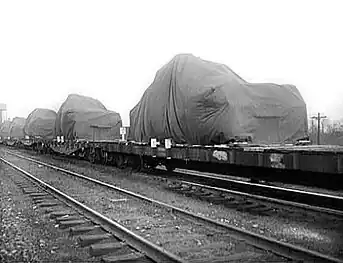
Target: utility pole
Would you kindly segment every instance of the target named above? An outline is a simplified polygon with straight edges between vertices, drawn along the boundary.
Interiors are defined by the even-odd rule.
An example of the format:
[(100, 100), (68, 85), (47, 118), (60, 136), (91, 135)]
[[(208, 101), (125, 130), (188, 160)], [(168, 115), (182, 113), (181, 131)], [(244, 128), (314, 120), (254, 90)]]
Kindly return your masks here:
[(317, 116), (310, 117), (313, 119), (316, 119), (317, 121), (317, 126), (318, 124), (317, 131), (317, 144), (320, 145), (320, 127), (321, 119), (324, 119), (328, 117), (326, 116), (321, 116), (319, 112)]

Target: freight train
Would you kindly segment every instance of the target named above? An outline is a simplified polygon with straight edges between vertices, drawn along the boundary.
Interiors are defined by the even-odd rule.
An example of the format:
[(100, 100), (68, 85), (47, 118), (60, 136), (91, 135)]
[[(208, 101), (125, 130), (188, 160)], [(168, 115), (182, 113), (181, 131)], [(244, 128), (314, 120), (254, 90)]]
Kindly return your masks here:
[[(24, 126), (10, 128), (7, 132), (3, 126), (0, 130), (0, 134), (5, 144), (37, 150), (42, 153), (54, 153), (86, 159), (90, 162), (116, 166), (120, 168), (131, 167), (137, 171), (162, 165), (169, 171), (179, 168), (252, 178), (259, 180), (291, 182), (323, 185), (324, 183), (337, 186), (343, 186), (343, 147), (307, 145), (307, 121), (306, 106), (298, 90), (293, 85), (259, 84), (247, 83), (226, 66), (202, 60), (190, 55), (179, 55), (159, 70), (153, 82), (143, 95), (141, 100), (130, 112), (130, 127), (123, 127), (119, 113), (107, 110), (100, 101), (87, 97), (74, 94), (70, 94), (57, 113), (44, 109), (36, 109), (28, 117)], [(21, 138), (11, 136), (11, 130), (20, 131), (24, 131)]]
[[(77, 139), (73, 140), (65, 140), (62, 136), (52, 140), (44, 140), (37, 138), (26, 140), (17, 141), (16, 147), (23, 147), (36, 150), (42, 153), (61, 154), (88, 160), (93, 163), (98, 163), (115, 166), (122, 169), (130, 166), (136, 171), (148, 168), (153, 168), (159, 165), (164, 165), (170, 171), (179, 168), (228, 175), (233, 175), (257, 180), (286, 182), (293, 183), (342, 188), (343, 174), (343, 147), (335, 146), (299, 145), (274, 145), (264, 146), (251, 144), (244, 142), (235, 142), (223, 145), (206, 145), (208, 146), (176, 144), (169, 138), (161, 142), (152, 137), (149, 143), (130, 141), (125, 138), (107, 141), (98, 139), (96, 135), (108, 127), (94, 125), (94, 138), (90, 140)], [(123, 137), (127, 129), (123, 128)]]

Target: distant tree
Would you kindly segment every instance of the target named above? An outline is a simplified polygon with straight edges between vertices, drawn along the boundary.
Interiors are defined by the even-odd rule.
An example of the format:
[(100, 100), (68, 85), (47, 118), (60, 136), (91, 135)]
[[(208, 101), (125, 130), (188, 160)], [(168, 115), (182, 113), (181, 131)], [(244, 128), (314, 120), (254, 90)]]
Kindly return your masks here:
[[(321, 132), (321, 139), (320, 143), (323, 144), (338, 145), (342, 145), (343, 147), (343, 122), (342, 120), (338, 121), (337, 120), (333, 121), (327, 120), (326, 122), (322, 122), (321, 125), (321, 129), (320, 134)], [(309, 121), (309, 136), (311, 141), (315, 144), (317, 143), (317, 129), (318, 131), (317, 123), (311, 119)]]

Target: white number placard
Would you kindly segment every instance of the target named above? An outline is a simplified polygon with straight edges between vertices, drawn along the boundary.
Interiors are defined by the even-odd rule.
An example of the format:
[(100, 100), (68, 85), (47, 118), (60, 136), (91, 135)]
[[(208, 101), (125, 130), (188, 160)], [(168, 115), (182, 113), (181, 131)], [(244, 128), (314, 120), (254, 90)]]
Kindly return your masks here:
[(156, 138), (152, 138), (151, 141), (151, 148), (156, 148), (157, 146), (157, 139)]
[(166, 149), (170, 149), (172, 145), (170, 137), (169, 139), (165, 139), (165, 147)]

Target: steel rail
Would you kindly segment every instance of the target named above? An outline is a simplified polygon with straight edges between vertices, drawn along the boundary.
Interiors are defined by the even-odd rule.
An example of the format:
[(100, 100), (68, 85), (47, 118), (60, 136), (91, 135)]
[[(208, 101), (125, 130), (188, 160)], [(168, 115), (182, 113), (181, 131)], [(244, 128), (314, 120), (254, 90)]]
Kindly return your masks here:
[(181, 180), (180, 182), (194, 186), (203, 188), (216, 191), (220, 191), (225, 193), (232, 194), (245, 197), (259, 200), (278, 204), (282, 205), (289, 206), (297, 207), (302, 209), (309, 210), (317, 212), (324, 212), (331, 215), (343, 216), (343, 211), (342, 211), (331, 209), (315, 206), (284, 200), (268, 197), (263, 196), (259, 195), (251, 194), (244, 192), (236, 191), (223, 188), (210, 186), (189, 181), (185, 180)]
[(156, 245), (127, 229), (118, 223), (114, 221), (94, 210), (88, 207), (64, 193), (50, 185), (37, 178), (33, 175), (4, 159), (0, 157), (0, 160), (8, 165), (13, 168), (22, 173), (37, 183), (43, 188), (46, 189), (63, 200), (85, 213), (110, 229), (114, 231), (116, 237), (117, 237), (124, 241), (137, 250), (141, 252), (149, 258), (156, 262), (166, 262), (181, 263), (185, 263), (185, 261), (173, 254)]
[(185, 210), (162, 202), (151, 199), (141, 195), (115, 186), (65, 169), (30, 158), (13, 153), (10, 153), (20, 158), (25, 159), (50, 168), (55, 170), (87, 180), (134, 197), (165, 208), (173, 212), (198, 221), (204, 224), (211, 225), (212, 227), (226, 231), (233, 237), (238, 239), (242, 239), (251, 244), (262, 249), (271, 251), (272, 252), (283, 257), (298, 260), (302, 260), (314, 262), (337, 262), (343, 263), (341, 259), (329, 256), (316, 251), (314, 251), (298, 246), (290, 244), (257, 234), (250, 231), (244, 230), (237, 227), (225, 224), (212, 219), (207, 218)]
[[(305, 209), (317, 210), (318, 211), (341, 216), (343, 215), (343, 196), (339, 196), (308, 191), (266, 185), (236, 180), (215, 175), (209, 175), (189, 170), (178, 170), (169, 176), (190, 182), (202, 184), (206, 179), (206, 186), (217, 187), (217, 185), (221, 185), (220, 189), (231, 191), (236, 191), (238, 195), (240, 192), (242, 196), (244, 194), (256, 196), (256, 199), (261, 197), (264, 198), (271, 198), (270, 201), (280, 202), (284, 202), (285, 205), (291, 205), (301, 207)], [(258, 193), (258, 194), (247, 193), (247, 191)], [(188, 175), (187, 179), (182, 175)], [(247, 189), (245, 193), (242, 189)], [(296, 199), (298, 201), (292, 201)], [(314, 203), (318, 203), (315, 206)], [(326, 206), (322, 205), (326, 203)], [(279, 197), (277, 196), (282, 196), (282, 198)], [(263, 193), (263, 195), (259, 194)]]
[(276, 186), (265, 185), (256, 183), (251, 183), (249, 182), (236, 180), (227, 178), (225, 176), (221, 176), (202, 174), (200, 173), (195, 171), (182, 169), (176, 169), (180, 172), (178, 173), (190, 174), (206, 178), (213, 179), (219, 179), (231, 182), (242, 184), (249, 186), (255, 186), (267, 189), (274, 190), (279, 190), (286, 191), (294, 193), (298, 193), (312, 196), (316, 196), (335, 199), (341, 201), (343, 201), (343, 196), (338, 196), (327, 194), (309, 191), (287, 188)]

